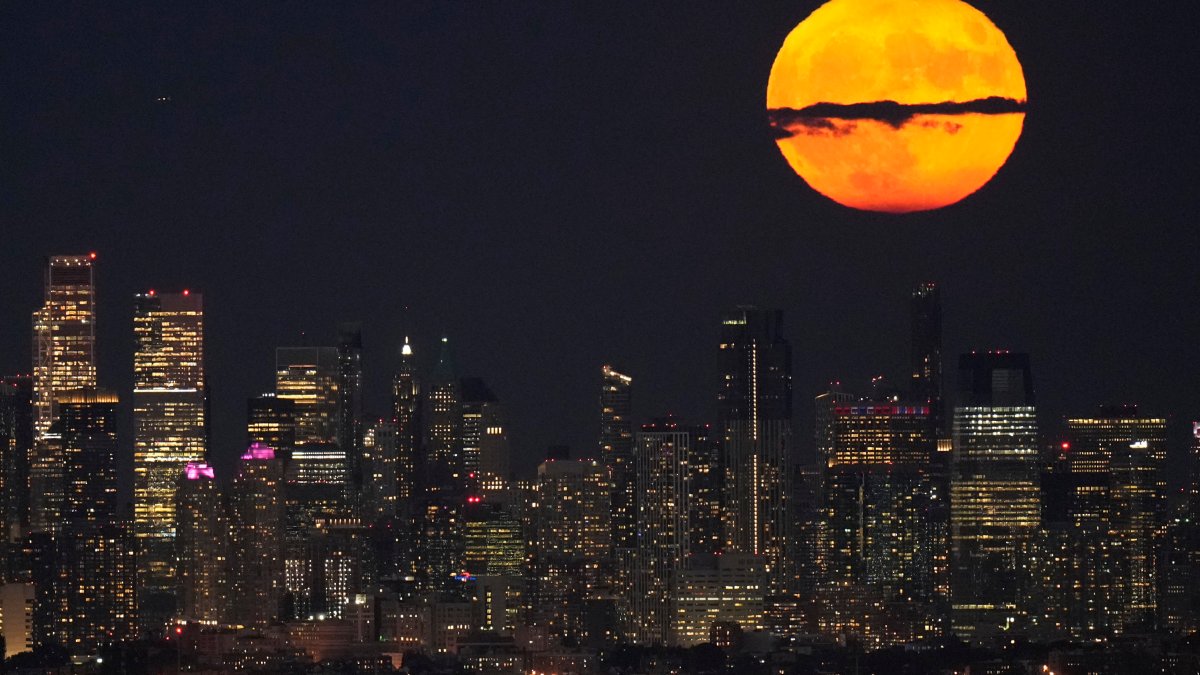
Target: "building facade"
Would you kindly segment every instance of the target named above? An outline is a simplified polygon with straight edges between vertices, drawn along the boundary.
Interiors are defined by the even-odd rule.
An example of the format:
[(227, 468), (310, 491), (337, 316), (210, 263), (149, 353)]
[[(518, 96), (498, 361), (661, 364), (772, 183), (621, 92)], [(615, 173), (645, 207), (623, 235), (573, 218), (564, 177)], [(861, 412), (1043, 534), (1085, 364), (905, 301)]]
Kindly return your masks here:
[(204, 460), (207, 449), (207, 388), (204, 363), (204, 319), (202, 295), (188, 291), (167, 294), (151, 291), (135, 296), (134, 329), (136, 348), (134, 355), (134, 530), (138, 546), (139, 607), (142, 630), (159, 633), (176, 611), (175, 586), (176, 489), (187, 464)]

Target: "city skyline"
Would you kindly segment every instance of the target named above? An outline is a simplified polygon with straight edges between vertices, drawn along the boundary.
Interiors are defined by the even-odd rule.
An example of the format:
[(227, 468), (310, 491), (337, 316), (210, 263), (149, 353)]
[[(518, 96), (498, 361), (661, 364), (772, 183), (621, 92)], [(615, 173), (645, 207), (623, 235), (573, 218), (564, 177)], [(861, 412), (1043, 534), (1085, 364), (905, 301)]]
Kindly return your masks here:
[[(1056, 366), (1038, 379), (1040, 408), (1053, 419), (1131, 397), (1148, 410), (1172, 415), (1171, 437), (1182, 444), (1188, 411), (1200, 410), (1196, 366), (1184, 357), (1200, 329), (1186, 302), (1198, 289), (1188, 253), (1200, 244), (1188, 213), (1195, 200), (1176, 167), (1194, 141), (1161, 106), (1174, 78), (1156, 63), (1184, 62), (1190, 41), (1168, 37), (1184, 23), (1162, 15), (1130, 17), (1115, 7), (1040, 7), (976, 2), (1005, 33), (1023, 60), (1032, 101), (1023, 135), (1010, 161), (981, 193), (947, 210), (900, 218), (849, 212), (806, 190), (778, 154), (763, 112), (765, 78), (784, 35), (813, 8), (798, 2), (709, 9), (700, 20), (680, 8), (654, 8), (626, 22), (627, 7), (585, 8), (529, 3), (504, 8), (407, 4), (403, 7), (277, 12), (264, 8), (234, 19), (213, 8), (174, 22), (169, 7), (139, 17), (118, 8), (84, 8), (77, 20), (55, 17), (49, 8), (21, 7), (8, 23), (1, 68), (9, 91), (0, 132), (9, 151), (0, 179), (4, 266), (12, 282), (0, 302), (0, 316), (21, 316), (37, 305), (43, 255), (94, 250), (100, 254), (100, 371), (112, 388), (131, 390), (128, 298), (149, 289), (204, 292), (210, 330), (237, 343), (213, 344), (213, 437), (230, 457), (239, 451), (244, 396), (271, 389), (271, 368), (247, 368), (308, 332), (316, 343), (333, 345), (339, 320), (364, 321), (364, 366), (392, 370), (401, 339), (410, 334), (422, 359), (433, 358), (442, 333), (453, 337), (463, 373), (483, 377), (510, 406), (515, 457), (528, 467), (549, 443), (591, 444), (592, 375), (598, 362), (623, 367), (642, 382), (638, 415), (671, 410), (690, 419), (709, 418), (716, 371), (708, 357), (712, 315), (743, 302), (781, 308), (791, 317), (800, 440), (806, 442), (808, 396), (831, 380), (858, 381), (882, 372), (906, 378), (904, 297), (916, 282), (938, 281), (945, 292), (945, 353), (1007, 347)], [(26, 373), (26, 332), (0, 334), (0, 367)], [(462, 130), (485, 115), (495, 130), (478, 149)], [(388, 383), (367, 381), (368, 410), (385, 411)], [(1131, 57), (1141, 39), (1159, 46), (1150, 62)], [(86, 40), (90, 25), (112, 25), (114, 37)], [(681, 362), (707, 369), (682, 377)]]
[(1200, 151), (1178, 75), (1197, 50), (1185, 9), (964, 0), (787, 0), (742, 4), (411, 1), (287, 5), (12, 5), (0, 21), (0, 265), (0, 525), (0, 643), (14, 671), (71, 664), (72, 672), (476, 672), (494, 675), (810, 675), (820, 672), (1200, 673), (1200, 326), (1194, 162)]

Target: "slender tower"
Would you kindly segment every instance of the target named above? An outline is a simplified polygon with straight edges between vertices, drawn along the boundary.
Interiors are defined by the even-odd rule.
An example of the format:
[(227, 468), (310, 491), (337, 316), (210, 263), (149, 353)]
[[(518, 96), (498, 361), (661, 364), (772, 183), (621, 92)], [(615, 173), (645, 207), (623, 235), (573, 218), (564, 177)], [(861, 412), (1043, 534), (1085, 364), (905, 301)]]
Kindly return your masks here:
[(177, 579), (178, 617), (181, 621), (194, 621), (220, 625), (228, 620), (228, 590), (227, 583), (229, 526), (221, 492), (218, 487), (213, 467), (203, 462), (193, 462), (186, 465), (176, 494), (177, 506), (177, 535), (175, 543), (178, 551)]
[(393, 405), (397, 437), (397, 498), (401, 504), (407, 504), (420, 492), (421, 480), (421, 458), (422, 427), (421, 423), (422, 403), (421, 381), (417, 373), (414, 353), (407, 336), (401, 349), (401, 362), (393, 380)]
[(283, 515), (283, 466), (271, 447), (254, 443), (242, 455), (237, 474), (230, 489), (232, 546), (233, 550), (231, 570), (233, 595), (231, 606), (233, 620), (246, 626), (263, 627), (278, 619), (284, 588)]
[(939, 436), (944, 433), (944, 414), (942, 372), (942, 318), (941, 291), (937, 283), (928, 282), (917, 285), (913, 290), (910, 305), (912, 328), (911, 356), (912, 372), (911, 388), (914, 401), (928, 405), (931, 412), (931, 419)]
[(189, 292), (161, 294), (151, 290), (135, 297), (134, 328), (136, 347), (134, 358), (134, 523), (138, 549), (139, 608), (141, 630), (157, 634), (176, 613), (176, 575), (175, 571), (176, 491), (186, 465), (205, 459), (207, 440), (207, 395), (204, 362), (204, 314), (201, 294)]
[(791, 493), (792, 413), (792, 359), (790, 344), (782, 337), (782, 311), (741, 307), (722, 315), (719, 359), (718, 432), (722, 434), (725, 477), (724, 508), (726, 550), (762, 556), (772, 595), (787, 595), (794, 576), (789, 568), (789, 515), (788, 500)]
[(33, 313), (33, 342), (34, 346), (33, 379), (34, 449), (30, 460), (30, 524), (33, 531), (57, 530), (62, 514), (63, 486), (63, 451), (60, 431), (52, 428), (58, 417), (58, 396), (64, 392), (96, 385), (95, 344), (95, 297), (94, 272), (95, 252), (84, 255), (62, 255), (49, 257), (45, 272), (43, 306)]
[(363, 348), (361, 323), (344, 323), (339, 326), (339, 338), (337, 347), (338, 395), (336, 441), (347, 457), (348, 465), (348, 502), (355, 503), (359, 501), (364, 483), (363, 460), (363, 441), (362, 354)]

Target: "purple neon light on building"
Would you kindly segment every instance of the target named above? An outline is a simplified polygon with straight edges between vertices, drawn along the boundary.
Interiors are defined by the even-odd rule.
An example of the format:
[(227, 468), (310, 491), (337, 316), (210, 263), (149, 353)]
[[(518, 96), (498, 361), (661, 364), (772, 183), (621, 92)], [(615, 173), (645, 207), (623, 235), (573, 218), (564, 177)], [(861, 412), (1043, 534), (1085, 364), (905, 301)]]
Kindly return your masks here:
[(188, 480), (215, 479), (215, 475), (214, 468), (203, 462), (189, 462), (185, 468), (185, 475)]
[(253, 443), (240, 458), (243, 460), (271, 460), (275, 459), (275, 449), (269, 446), (261, 443)]

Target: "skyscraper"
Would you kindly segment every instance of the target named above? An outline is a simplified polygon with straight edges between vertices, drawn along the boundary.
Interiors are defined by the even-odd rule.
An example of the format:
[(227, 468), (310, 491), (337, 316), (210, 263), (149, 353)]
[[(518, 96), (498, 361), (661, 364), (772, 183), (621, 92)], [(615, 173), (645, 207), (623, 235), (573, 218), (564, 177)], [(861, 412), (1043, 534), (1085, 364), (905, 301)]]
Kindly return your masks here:
[(35, 431), (40, 438), (58, 416), (58, 395), (62, 392), (96, 385), (94, 262), (97, 256), (93, 254), (50, 256), (45, 272), (44, 305), (33, 314)]
[(406, 336), (400, 355), (401, 363), (393, 379), (393, 406), (397, 438), (397, 499), (406, 505), (418, 494), (423, 483), (421, 453), (423, 436), (422, 423), (423, 398), (420, 378), (417, 373), (414, 353)]
[(912, 376), (911, 389), (913, 400), (929, 406), (931, 413), (931, 420), (939, 434), (943, 432), (944, 412), (942, 374), (942, 320), (941, 291), (936, 283), (928, 282), (919, 284), (913, 289), (910, 306), (912, 326), (911, 356)]
[(338, 349), (329, 347), (279, 347), (276, 353), (276, 398), (293, 400), (295, 407), (296, 443), (336, 443), (338, 439), (339, 410), (341, 403), (339, 384), (341, 380)]
[(35, 444), (30, 463), (30, 526), (37, 531), (55, 530), (60, 522), (63, 494), (63, 459), (60, 435), (50, 428), (58, 418), (58, 397), (62, 392), (96, 386), (94, 253), (85, 255), (51, 256), (47, 262), (44, 281), (44, 301), (42, 307), (33, 313), (33, 397)]
[(135, 635), (136, 617), (134, 546), (128, 524), (117, 512), (117, 449), (116, 412), (119, 399), (111, 392), (92, 388), (59, 393), (56, 407), (60, 416), (64, 464), (64, 489), (63, 514), (58, 545), (59, 566), (55, 597), (58, 603), (59, 641), (75, 653), (92, 656), (105, 644), (131, 639)]
[(629, 603), (633, 596), (632, 580), (637, 528), (636, 471), (634, 465), (634, 441), (632, 415), (632, 377), (606, 364), (601, 367), (599, 456), (607, 472), (610, 488), (609, 507), (611, 527), (611, 552), (607, 557), (607, 574), (611, 580), (612, 592), (616, 600), (616, 614), (628, 633), (632, 627), (632, 617)]
[(232, 563), (232, 617), (234, 621), (249, 626), (265, 626), (279, 617), (284, 584), (283, 545), (283, 468), (272, 447), (256, 444), (249, 447), (241, 457), (237, 473), (230, 488)]
[(601, 564), (611, 547), (610, 490), (608, 470), (596, 460), (548, 459), (539, 466), (534, 490), (528, 507), (532, 518), (531, 537), (532, 621), (534, 625), (546, 626), (551, 634), (577, 639), (584, 637), (588, 602), (606, 597)]
[(826, 523), (818, 552), (824, 575), (819, 591), (824, 604), (817, 619), (824, 633), (858, 635), (866, 644), (878, 647), (929, 637), (934, 615), (934, 573), (932, 501), (938, 496), (931, 482), (930, 463), (936, 448), (927, 404), (910, 405), (887, 402), (860, 402), (834, 408), (834, 437), (824, 471), (822, 505)]
[(788, 568), (789, 509), (787, 504), (792, 482), (792, 364), (790, 344), (782, 336), (782, 311), (741, 307), (722, 315), (718, 366), (721, 379), (718, 400), (718, 431), (723, 437), (725, 483), (724, 504), (726, 549), (763, 557), (771, 594), (788, 594), (794, 576)]
[(207, 388), (204, 363), (204, 320), (202, 295), (185, 290), (181, 293), (161, 294), (151, 291), (135, 296), (134, 329), (136, 348), (134, 356), (134, 525), (138, 548), (139, 609), (143, 631), (160, 631), (176, 611), (175, 588), (175, 492), (187, 463), (204, 460), (207, 447)]
[(1028, 355), (1003, 352), (962, 354), (959, 362), (960, 388), (953, 418), (953, 450), (950, 493), (952, 542), (951, 581), (951, 620), (954, 631), (967, 639), (985, 639), (1022, 625), (1026, 617), (1025, 595), (1030, 579), (1026, 556), (1040, 519), (1039, 458), (1033, 384)]
[[(1078, 479), (1071, 496), (1077, 531), (1105, 529), (1108, 536), (1114, 538), (1114, 558), (1110, 566), (1115, 571), (1111, 592), (1115, 605), (1100, 609), (1108, 616), (1091, 618), (1088, 622), (1094, 625), (1106, 623), (1119, 630), (1125, 626), (1144, 627), (1152, 625), (1157, 605), (1156, 550), (1165, 532), (1166, 518), (1166, 485), (1161, 470), (1166, 454), (1166, 419), (1139, 416), (1136, 406), (1105, 406), (1096, 417), (1067, 419), (1069, 451), (1065, 453), (1071, 474)], [(1100, 607), (1096, 597), (1090, 597), (1091, 607)]]
[(693, 555), (692, 536), (692, 457), (707, 443), (708, 429), (682, 426), (668, 417), (644, 425), (636, 437), (635, 461), (638, 502), (637, 531), (632, 607), (636, 632), (633, 639), (642, 644), (675, 645), (677, 640), (674, 634), (676, 607), (674, 593), (680, 574), (689, 564)]
[(429, 428), (428, 461), (430, 472), (430, 488), (458, 490), (463, 488), (464, 459), (462, 455), (462, 418), (460, 381), (455, 373), (448, 338), (442, 337), (441, 350), (429, 391)]
[(228, 586), (229, 526), (225, 508), (213, 467), (203, 462), (191, 462), (185, 466), (176, 495), (177, 528), (175, 542), (177, 557), (176, 576), (178, 608), (177, 615), (181, 621), (221, 624), (228, 620), (229, 590)]
[(344, 323), (339, 326), (337, 352), (337, 415), (336, 442), (344, 451), (349, 462), (349, 495), (355, 503), (359, 500), (364, 480), (363, 469), (363, 432), (362, 356), (363, 346), (360, 323)]

